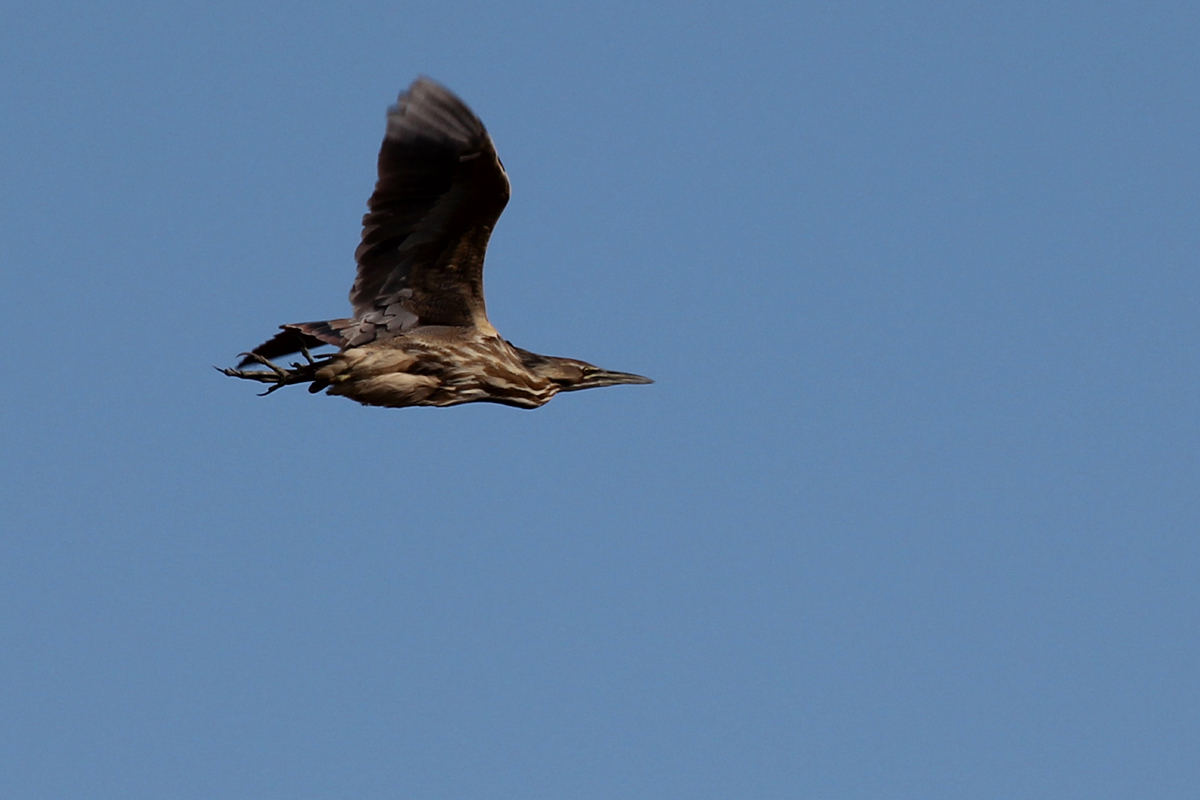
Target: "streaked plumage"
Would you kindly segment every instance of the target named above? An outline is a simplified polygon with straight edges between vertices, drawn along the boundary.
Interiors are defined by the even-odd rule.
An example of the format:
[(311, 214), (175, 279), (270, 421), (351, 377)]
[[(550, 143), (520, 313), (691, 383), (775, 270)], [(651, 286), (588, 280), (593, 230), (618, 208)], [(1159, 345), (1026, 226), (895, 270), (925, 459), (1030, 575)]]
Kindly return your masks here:
[[(238, 368), (220, 370), (227, 375), (271, 384), (268, 392), (293, 383), (309, 383), (309, 391), (345, 396), (367, 405), (401, 407), (416, 405), (446, 406), (482, 400), (535, 409), (559, 392), (613, 385), (652, 382), (641, 376), (603, 370), (581, 361), (534, 354), (505, 342), (487, 319), (481, 274), (490, 233), (509, 199), (509, 180), (483, 124), (460, 99), (435, 82), (421, 77), (388, 110), (386, 134), (379, 154), (378, 180), (363, 221), (362, 241), (354, 254), (359, 268), (350, 295), (352, 318), (282, 325), (282, 332), (245, 355)], [(306, 361), (283, 369), (270, 360), (302, 352)], [(308, 349), (334, 345), (340, 352), (314, 360)], [(251, 363), (267, 369), (243, 370)]]

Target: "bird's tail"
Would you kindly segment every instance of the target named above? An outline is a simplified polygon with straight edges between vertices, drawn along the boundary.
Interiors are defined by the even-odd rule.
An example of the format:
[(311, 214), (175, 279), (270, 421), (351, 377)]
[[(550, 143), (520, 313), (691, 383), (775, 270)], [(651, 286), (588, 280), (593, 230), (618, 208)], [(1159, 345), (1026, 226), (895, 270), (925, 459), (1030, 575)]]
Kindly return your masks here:
[(270, 360), (326, 345), (332, 345), (340, 349), (345, 347), (348, 342), (342, 332), (356, 324), (354, 319), (337, 319), (335, 320), (287, 324), (281, 326), (281, 332), (252, 350), (238, 365), (239, 369), (251, 364), (260, 363), (253, 355)]
[(290, 369), (282, 367), (262, 356), (251, 353), (241, 354), (245, 357), (242, 363), (259, 364), (267, 369), (247, 370), (239, 368), (215, 368), (227, 376), (256, 381), (270, 385), (268, 389), (261, 394), (269, 394), (287, 385), (310, 383), (309, 392), (319, 391), (329, 385), (329, 381), (318, 376), (318, 370), (330, 364), (337, 356), (332, 356), (315, 361), (305, 347), (303, 351), (306, 363), (292, 363)]

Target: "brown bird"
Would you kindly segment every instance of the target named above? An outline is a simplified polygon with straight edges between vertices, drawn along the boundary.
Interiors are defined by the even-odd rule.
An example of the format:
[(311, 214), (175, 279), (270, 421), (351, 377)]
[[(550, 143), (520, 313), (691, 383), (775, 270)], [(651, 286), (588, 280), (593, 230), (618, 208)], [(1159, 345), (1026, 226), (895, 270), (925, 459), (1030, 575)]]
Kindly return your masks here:
[[(486, 316), (482, 277), (484, 258), (490, 234), (510, 196), (509, 180), (484, 125), (458, 97), (430, 79), (419, 78), (387, 112), (387, 129), (378, 159), (378, 179), (364, 218), (361, 242), (356, 251), (357, 275), (350, 293), (352, 318), (281, 325), (282, 332), (243, 356), (237, 368), (220, 369), (225, 375), (271, 384), (265, 395), (288, 384), (309, 383), (309, 391), (345, 396), (368, 406), (447, 406), (484, 400), (523, 408), (539, 408), (559, 392), (653, 381), (638, 375), (604, 370), (579, 360), (539, 355), (517, 347), (501, 338)], [(306, 361), (283, 368), (271, 360), (300, 352)], [(309, 348), (334, 345), (339, 352), (314, 358)], [(267, 369), (242, 369), (255, 363)]]

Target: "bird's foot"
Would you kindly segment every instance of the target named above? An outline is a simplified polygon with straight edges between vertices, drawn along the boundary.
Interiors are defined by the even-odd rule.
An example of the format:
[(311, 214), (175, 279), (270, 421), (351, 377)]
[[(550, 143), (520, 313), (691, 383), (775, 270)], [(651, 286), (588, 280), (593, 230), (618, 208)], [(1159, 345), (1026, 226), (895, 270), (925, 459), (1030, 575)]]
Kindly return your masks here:
[[(315, 366), (317, 362), (314, 359), (308, 348), (302, 344), (301, 347), (301, 352), (309, 366)], [(300, 365), (296, 363), (293, 363), (293, 367), (299, 367)]]
[(267, 368), (267, 370), (248, 370), (216, 367), (217, 370), (228, 376), (271, 384), (265, 392), (260, 393), (260, 396), (268, 395), (284, 386), (299, 383), (311, 382), (314, 377), (315, 369), (326, 362), (315, 360), (305, 347), (302, 352), (308, 364), (292, 363), (291, 369), (284, 369), (262, 356), (251, 352), (239, 354), (239, 357), (249, 359)]

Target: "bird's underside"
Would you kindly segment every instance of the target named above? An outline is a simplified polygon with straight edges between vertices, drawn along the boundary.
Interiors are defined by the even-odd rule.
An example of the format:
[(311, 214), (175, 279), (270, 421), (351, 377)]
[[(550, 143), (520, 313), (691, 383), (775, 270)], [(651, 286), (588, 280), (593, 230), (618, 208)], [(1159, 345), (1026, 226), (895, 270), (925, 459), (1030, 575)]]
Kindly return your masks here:
[[(483, 401), (535, 409), (559, 392), (621, 384), (651, 383), (641, 376), (603, 370), (581, 361), (540, 355), (517, 348), (501, 338), (487, 319), (482, 286), (483, 261), (490, 233), (509, 197), (509, 181), (484, 126), (463, 102), (435, 82), (422, 78), (413, 83), (389, 111), (387, 130), (379, 155), (378, 180), (363, 222), (362, 240), (356, 251), (357, 275), (350, 293), (353, 317), (284, 325), (280, 333), (244, 356), (238, 367), (220, 370), (227, 375), (268, 384), (267, 394), (285, 385), (308, 383), (310, 391), (345, 396), (367, 405), (398, 407), (419, 405), (444, 406)], [(272, 360), (299, 353), (304, 359), (282, 368)], [(314, 357), (310, 351), (329, 344), (338, 352)]]

